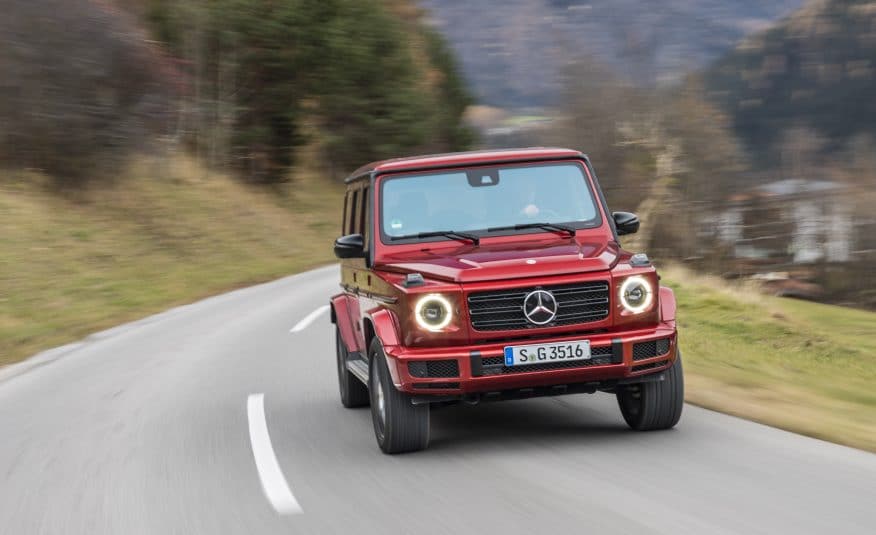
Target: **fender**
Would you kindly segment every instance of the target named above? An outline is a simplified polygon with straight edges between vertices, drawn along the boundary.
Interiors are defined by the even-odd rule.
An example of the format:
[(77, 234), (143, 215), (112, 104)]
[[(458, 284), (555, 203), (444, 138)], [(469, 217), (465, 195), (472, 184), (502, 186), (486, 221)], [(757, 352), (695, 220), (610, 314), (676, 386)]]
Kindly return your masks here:
[(349, 311), (349, 300), (351, 297), (343, 293), (333, 296), (330, 301), (331, 309), (331, 317), (332, 323), (336, 324), (341, 336), (341, 338), (348, 351), (357, 351), (359, 350), (355, 335), (354, 327), (352, 323)]
[(399, 333), (398, 321), (394, 313), (390, 309), (378, 308), (368, 311), (368, 316), (374, 329), (374, 334), (382, 343), (386, 357), (386, 363), (394, 384), (399, 387), (401, 383), (398, 372), (396, 359), (391, 356), (392, 350), (401, 344)]
[(663, 322), (670, 323), (674, 326), (676, 318), (676, 299), (672, 289), (664, 286), (659, 287), (659, 300), (661, 319)]
[(379, 307), (368, 311), (368, 315), (374, 329), (374, 334), (378, 337), (385, 348), (390, 348), (401, 345), (401, 340), (398, 334), (399, 330), (397, 318), (391, 310)]

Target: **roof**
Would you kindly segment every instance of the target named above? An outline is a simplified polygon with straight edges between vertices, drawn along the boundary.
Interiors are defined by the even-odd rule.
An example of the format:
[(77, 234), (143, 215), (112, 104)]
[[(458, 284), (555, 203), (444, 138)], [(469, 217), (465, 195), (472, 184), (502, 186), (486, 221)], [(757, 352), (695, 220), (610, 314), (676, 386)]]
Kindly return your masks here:
[(357, 169), (347, 180), (347, 183), (374, 173), (383, 173), (424, 169), (431, 169), (497, 163), (508, 163), (537, 160), (549, 160), (579, 158), (586, 157), (579, 151), (561, 148), (532, 147), (526, 148), (472, 151), (418, 156), (384, 160), (370, 163)]

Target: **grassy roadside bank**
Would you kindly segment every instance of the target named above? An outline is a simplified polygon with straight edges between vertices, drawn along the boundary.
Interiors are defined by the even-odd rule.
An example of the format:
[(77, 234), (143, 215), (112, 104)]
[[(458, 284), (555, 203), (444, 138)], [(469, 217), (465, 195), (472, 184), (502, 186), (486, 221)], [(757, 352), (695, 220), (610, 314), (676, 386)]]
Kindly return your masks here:
[[(16, 362), (39, 351), (83, 338), (90, 333), (213, 294), (297, 272), (332, 261), (330, 243), (336, 232), (340, 206), (340, 187), (303, 172), (284, 195), (276, 195), (206, 171), (187, 158), (141, 162), (131, 170), (133, 178), (71, 200), (47, 192), (34, 176), (7, 176), (0, 184), (0, 366)], [(677, 291), (689, 402), (796, 432), (876, 452), (876, 313), (763, 296), (750, 289), (694, 274), (677, 266), (663, 269), (664, 281)]]
[(130, 175), (108, 188), (101, 188), (70, 199), (50, 193), (40, 185), (41, 176), (7, 173), (0, 185), (0, 366), (13, 363), (41, 350), (77, 340), (90, 333), (223, 291), (291, 274), (333, 260), (330, 245), (340, 217), (340, 187), (303, 172), (282, 195), (273, 194), (220, 175), (208, 173), (191, 159), (181, 157), (164, 160), (143, 160), (131, 167)]
[(876, 452), (876, 337), (876, 313), (801, 301), (763, 296), (750, 289), (713, 278), (696, 276), (678, 266), (663, 270), (664, 283), (675, 289), (679, 307), (679, 323), (687, 386), (686, 400), (691, 403), (810, 436)]

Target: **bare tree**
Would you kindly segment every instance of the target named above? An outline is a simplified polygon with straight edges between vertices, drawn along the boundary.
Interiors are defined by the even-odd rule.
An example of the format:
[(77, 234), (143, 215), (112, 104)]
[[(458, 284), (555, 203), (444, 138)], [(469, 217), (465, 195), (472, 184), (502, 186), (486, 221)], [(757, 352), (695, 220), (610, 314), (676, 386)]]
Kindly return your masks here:
[(156, 55), (150, 50), (145, 37), (125, 15), (107, 4), (83, 0), (0, 0), (0, 89), (0, 162), (42, 169), (65, 185), (76, 185), (93, 178), (113, 174), (130, 149), (142, 146), (149, 132), (166, 120), (166, 100), (155, 63)]

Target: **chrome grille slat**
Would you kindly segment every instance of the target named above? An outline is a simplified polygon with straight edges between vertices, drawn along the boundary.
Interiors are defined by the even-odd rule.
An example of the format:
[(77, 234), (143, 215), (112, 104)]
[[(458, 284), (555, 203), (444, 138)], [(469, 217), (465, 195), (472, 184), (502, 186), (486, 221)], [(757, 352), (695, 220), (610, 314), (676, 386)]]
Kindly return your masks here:
[(521, 293), (515, 293), (500, 295), (490, 295), (469, 297), (470, 302), (478, 303), (483, 302), (497, 300), (522, 299), (526, 296), (528, 292)]
[(522, 312), (523, 307), (519, 305), (515, 306), (497, 307), (493, 307), (488, 310), (475, 310), (471, 311), (471, 314), (488, 314), (493, 313), (499, 311), (514, 311), (521, 310)]
[(555, 295), (564, 295), (584, 293), (592, 293), (603, 292), (607, 290), (607, 284), (605, 288), (581, 289), (561, 290), (555, 291)]
[(579, 300), (563, 301), (562, 304), (566, 306), (591, 305), (590, 304), (608, 304), (608, 297), (602, 297), (598, 298)]
[(478, 326), (485, 326), (496, 325), (494, 326), (503, 325), (515, 325), (520, 322), (515, 319), (498, 319), (496, 320), (488, 320), (478, 321)]
[[(471, 325), (477, 331), (520, 330), (542, 327), (566, 326), (594, 322), (607, 318), (610, 312), (610, 295), (609, 284), (605, 281), (594, 281), (559, 285), (550, 285), (526, 288), (472, 293), (467, 297)], [(558, 305), (557, 314), (553, 322), (544, 326), (537, 326), (526, 320), (523, 308), (523, 301), (528, 294), (538, 289), (549, 291), (554, 295)]]
[(600, 312), (594, 312), (590, 313), (567, 314), (561, 317), (568, 320), (575, 319), (580, 319), (601, 318), (605, 316)]

